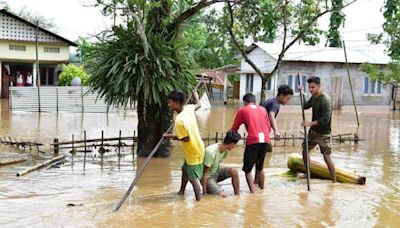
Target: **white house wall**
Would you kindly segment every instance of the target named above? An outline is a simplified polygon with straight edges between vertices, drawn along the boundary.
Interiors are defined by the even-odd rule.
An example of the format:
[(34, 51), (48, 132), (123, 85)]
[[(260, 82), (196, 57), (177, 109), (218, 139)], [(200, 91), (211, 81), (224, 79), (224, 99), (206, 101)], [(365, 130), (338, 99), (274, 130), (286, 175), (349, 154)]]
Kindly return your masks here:
[[(314, 76), (320, 77), (323, 91), (329, 95), (331, 94), (331, 77), (340, 77), (342, 80), (342, 106), (353, 106), (351, 92), (346, 69), (345, 64), (323, 63), (315, 63), (293, 62), (286, 62), (281, 65), (278, 75), (278, 84), (286, 84), (288, 75), (296, 75), (298, 71), (302, 75), (306, 75), (307, 77)], [(369, 95), (364, 95), (364, 78), (368, 76), (367, 74), (359, 70), (359, 64), (350, 64), (350, 70), (356, 103), (357, 105), (366, 106), (389, 106), (391, 102), (391, 95), (392, 89), (390, 85), (386, 87), (382, 86), (382, 94), (373, 96)], [(290, 104), (299, 104), (299, 100), (296, 95), (291, 101)]]
[[(255, 48), (253, 51), (248, 54), (248, 58), (259, 67), (260, 70), (264, 73), (268, 73), (272, 71), (274, 67), (276, 62), (274, 58), (273, 58), (269, 55), (259, 48)], [(243, 58), (241, 61), (241, 73), (254, 73), (255, 71)]]

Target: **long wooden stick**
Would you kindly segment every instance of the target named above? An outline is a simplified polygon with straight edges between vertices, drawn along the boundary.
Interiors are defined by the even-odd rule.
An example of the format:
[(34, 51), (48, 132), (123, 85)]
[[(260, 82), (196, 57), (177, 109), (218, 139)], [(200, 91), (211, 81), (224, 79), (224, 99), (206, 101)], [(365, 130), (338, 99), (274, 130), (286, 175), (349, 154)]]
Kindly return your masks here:
[[(350, 88), (352, 97), (353, 104), (356, 116), (357, 124), (358, 128), (359, 128), (360, 125), (359, 120), (357, 108), (355, 101), (355, 99), (353, 89), (350, 73), (350, 71), (347, 57), (347, 53), (345, 43), (345, 41), (343, 41), (343, 46), (345, 58), (347, 71), (349, 83)], [(357, 130), (357, 136), (358, 134), (358, 129)]]
[(21, 176), (33, 171), (34, 171), (43, 167), (54, 162), (61, 160), (65, 158), (65, 155), (61, 155), (41, 163), (34, 166), (28, 168), (16, 174), (16, 176)]
[[(304, 126), (305, 144), (306, 157), (307, 177), (307, 188), (309, 192), (310, 190), (310, 161), (308, 147), (308, 139), (307, 128), (308, 127)], [(304, 102), (303, 93), (301, 89), (300, 91), (300, 99), (301, 103), (302, 113), (303, 122), (305, 122), (305, 115), (304, 106), (305, 100)], [(301, 84), (300, 79), (300, 74), (298, 73), (297, 77), (300, 84)]]
[(0, 161), (0, 165), (6, 165), (16, 163), (27, 161), (28, 158), (24, 157), (22, 158), (12, 158), (1, 160)]
[[(128, 197), (139, 179), (150, 161), (153, 156), (160, 146), (164, 139), (164, 137), (163, 135), (151, 152), (146, 159), (144, 163), (139, 170), (136, 175), (133, 181), (125, 194), (114, 209), (113, 212), (117, 212), (121, 207)], [(166, 132), (170, 132), (172, 130), (173, 126), (173, 124), (171, 124), (171, 125)], [(196, 86), (193, 91), (196, 91), (198, 87), (201, 83), (201, 80)], [(192, 95), (187, 99), (186, 103), (189, 101)]]

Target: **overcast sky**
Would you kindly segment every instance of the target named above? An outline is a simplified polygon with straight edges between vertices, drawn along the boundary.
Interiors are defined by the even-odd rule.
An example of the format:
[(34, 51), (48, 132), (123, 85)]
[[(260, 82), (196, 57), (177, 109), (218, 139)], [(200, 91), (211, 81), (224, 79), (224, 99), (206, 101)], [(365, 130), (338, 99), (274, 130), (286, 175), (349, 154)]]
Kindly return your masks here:
[[(104, 28), (106, 21), (102, 15), (99, 8), (89, 7), (83, 6), (94, 1), (92, 0), (4, 0), (10, 5), (13, 10), (17, 10), (24, 7), (30, 10), (38, 12), (44, 16), (53, 19), (58, 28), (59, 34), (71, 40), (75, 40), (80, 36), (86, 36), (100, 32)], [(366, 47), (370, 44), (366, 41), (366, 33), (377, 33), (382, 31), (383, 16), (381, 10), (384, 0), (358, 0), (357, 2), (345, 9), (346, 19), (345, 25), (342, 29), (342, 34), (347, 46), (362, 47)], [(321, 19), (320, 24), (326, 28), (329, 23), (329, 15)]]

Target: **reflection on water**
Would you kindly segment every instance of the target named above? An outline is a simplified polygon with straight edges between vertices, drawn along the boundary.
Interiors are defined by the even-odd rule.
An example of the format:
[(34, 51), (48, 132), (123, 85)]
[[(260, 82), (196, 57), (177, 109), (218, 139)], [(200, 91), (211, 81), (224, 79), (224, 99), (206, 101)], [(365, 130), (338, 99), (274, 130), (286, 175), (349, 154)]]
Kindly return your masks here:
[[(33, 163), (33, 159), (21, 164), (0, 167), (0, 227), (31, 226), (37, 227), (68, 226), (132, 227), (137, 226), (211, 226), (215, 227), (228, 226), (242, 227), (263, 226), (309, 226), (370, 227), (375, 225), (396, 227), (400, 226), (400, 154), (399, 150), (400, 130), (400, 115), (396, 113), (375, 115), (362, 113), (361, 120), (360, 137), (364, 139), (357, 147), (348, 143), (334, 145), (333, 159), (338, 166), (361, 173), (367, 177), (367, 184), (363, 186), (344, 184), (334, 184), (324, 180), (312, 180), (311, 185), (312, 191), (307, 193), (305, 180), (292, 180), (279, 175), (286, 170), (286, 162), (289, 154), (300, 150), (298, 141), (294, 147), (290, 146), (283, 147), (283, 142), (278, 142), (274, 152), (268, 155), (266, 162), (266, 189), (250, 195), (242, 172), (240, 178), (242, 191), (240, 196), (234, 196), (229, 180), (221, 183), (229, 196), (224, 199), (212, 196), (205, 196), (200, 202), (196, 202), (190, 184), (184, 197), (175, 194), (179, 187), (183, 157), (181, 147), (176, 143), (170, 158), (154, 158), (125, 204), (118, 213), (111, 213), (112, 209), (126, 191), (143, 159), (132, 159), (131, 154), (121, 158), (119, 167), (117, 157), (105, 157), (102, 170), (99, 158), (89, 158), (84, 172), (82, 166), (82, 157), (74, 157), (74, 167), (69, 160), (59, 168), (34, 172), (19, 178), (15, 178), (15, 173)], [(83, 130), (87, 130), (88, 137), (100, 137), (100, 130), (105, 130), (106, 136), (117, 136), (120, 129), (125, 135), (131, 135), (137, 123), (136, 114), (118, 115), (92, 114), (63, 114), (9, 113), (2, 102), (0, 135), (10, 135), (19, 138), (27, 138), (49, 143), (56, 137), (66, 141), (74, 133), (78, 139), (83, 135)], [(202, 134), (206, 136), (208, 132), (222, 132), (228, 130), (232, 124), (237, 105), (224, 106), (218, 105), (210, 111), (198, 113), (198, 121)], [(336, 112), (333, 116), (333, 134), (344, 133), (355, 133), (356, 127), (354, 115)], [(301, 129), (299, 125), (302, 115), (281, 113), (279, 117), (279, 124), (283, 132), (298, 134)], [(242, 164), (243, 146), (241, 145), (229, 153), (223, 163), (240, 169)], [(16, 154), (21, 153), (14, 148), (0, 145), (1, 154)], [(321, 154), (315, 150), (312, 154), (313, 159), (322, 160)], [(69, 203), (77, 205), (68, 208)], [(32, 156), (38, 156), (33, 151)]]

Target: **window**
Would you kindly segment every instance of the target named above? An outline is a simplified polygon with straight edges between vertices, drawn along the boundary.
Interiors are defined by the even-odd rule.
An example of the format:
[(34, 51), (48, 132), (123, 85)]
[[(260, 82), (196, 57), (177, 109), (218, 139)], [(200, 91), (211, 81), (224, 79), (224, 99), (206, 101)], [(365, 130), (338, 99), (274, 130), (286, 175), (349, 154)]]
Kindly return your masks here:
[[(298, 86), (300, 83), (298, 77), (296, 76), (289, 75), (288, 78), (287, 82), (288, 86), (294, 90), (294, 93), (298, 93)], [(303, 75), (304, 76), (300, 76), (301, 83), (304, 88), (306, 88), (307, 84), (307, 76)]]
[(364, 80), (364, 95), (381, 95), (382, 93), (382, 83), (379, 81), (372, 81), (369, 77), (365, 77)]
[(22, 51), (26, 51), (26, 46), (20, 45), (11, 45), (10, 43), (9, 48), (9, 50)]
[(255, 74), (246, 74), (246, 93), (252, 93), (253, 91), (254, 75)]
[(60, 48), (56, 47), (44, 47), (44, 52), (49, 53), (60, 53)]

